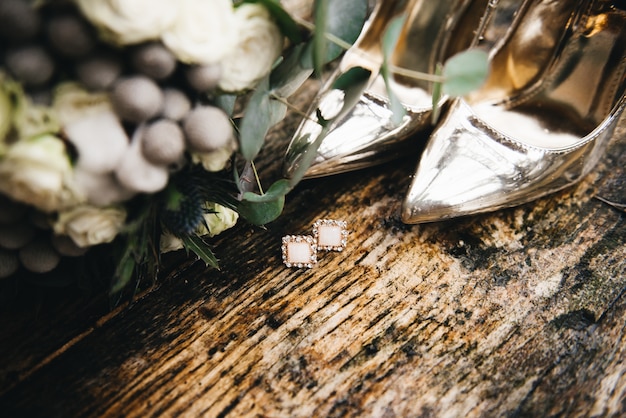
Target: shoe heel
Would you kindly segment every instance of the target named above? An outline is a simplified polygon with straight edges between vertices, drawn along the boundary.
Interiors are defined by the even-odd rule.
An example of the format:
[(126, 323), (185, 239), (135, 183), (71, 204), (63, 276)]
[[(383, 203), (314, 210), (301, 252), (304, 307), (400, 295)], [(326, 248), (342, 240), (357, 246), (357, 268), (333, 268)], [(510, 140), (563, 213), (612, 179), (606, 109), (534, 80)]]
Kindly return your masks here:
[(626, 103), (626, 13), (612, 6), (610, 1), (568, 1), (551, 2), (534, 0), (525, 2), (512, 29), (492, 51), (492, 73), (486, 84), (467, 99), (456, 99), (445, 118), (431, 136), (403, 204), (402, 217), (405, 223), (428, 222), (500, 209), (526, 203), (574, 184), (591, 170), (603, 154)]

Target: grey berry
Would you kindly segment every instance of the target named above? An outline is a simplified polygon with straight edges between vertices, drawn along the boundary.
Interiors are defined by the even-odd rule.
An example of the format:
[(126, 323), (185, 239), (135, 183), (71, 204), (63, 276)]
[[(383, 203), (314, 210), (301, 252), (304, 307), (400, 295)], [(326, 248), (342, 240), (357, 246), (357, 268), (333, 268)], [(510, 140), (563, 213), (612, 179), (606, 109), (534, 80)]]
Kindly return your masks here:
[(147, 127), (143, 133), (142, 142), (142, 152), (144, 156), (149, 162), (159, 165), (167, 165), (175, 163), (182, 158), (185, 148), (185, 140), (181, 129), (177, 123), (166, 119), (161, 119)]
[(77, 16), (68, 14), (66, 15), (61, 15), (51, 18), (47, 25), (47, 33), (48, 39), (53, 47), (60, 53), (70, 57), (79, 57), (88, 54), (93, 48), (95, 44), (95, 40), (88, 25)]
[(5, 57), (5, 63), (10, 72), (19, 80), (25, 84), (31, 86), (39, 86), (44, 84), (49, 81), (53, 74), (55, 69), (53, 60), (42, 47), (34, 46), (25, 46), (8, 51)]
[(113, 105), (119, 117), (127, 121), (138, 123), (145, 121), (157, 115), (161, 109), (163, 104), (163, 95), (156, 83), (147, 77), (143, 76), (136, 76), (128, 78), (122, 79), (115, 83), (111, 97)]
[(28, 270), (35, 273), (46, 273), (52, 271), (57, 266), (60, 261), (60, 256), (54, 249), (49, 241), (44, 239), (38, 239), (31, 242), (19, 251), (19, 259), (24, 267)]
[(34, 8), (32, 2), (20, 0), (2, 0), (0, 3), (0, 37), (14, 41), (24, 41), (32, 39), (38, 32), (40, 28), (41, 20), (37, 12)]
[(32, 240), (35, 234), (35, 230), (33, 226), (28, 223), (15, 223), (17, 224), (0, 225), (0, 247), (6, 249), (12, 250), (19, 249), (23, 247)]
[(119, 60), (111, 56), (104, 54), (99, 54), (84, 60), (76, 66), (76, 73), (79, 80), (90, 90), (105, 90), (112, 86), (120, 75), (122, 70)]
[(75, 257), (84, 255), (87, 252), (88, 248), (79, 247), (69, 236), (63, 235), (53, 235), (51, 239), (52, 245), (57, 252), (62, 256)]
[(217, 85), (221, 77), (221, 67), (218, 65), (203, 65), (201, 66), (192, 66), (188, 68), (185, 73), (188, 82), (191, 87), (200, 92), (205, 92), (215, 88)]
[(162, 115), (166, 118), (176, 121), (182, 120), (191, 108), (191, 103), (187, 96), (180, 90), (172, 88), (167, 88), (163, 90), (164, 103), (163, 104)]
[(161, 44), (156, 42), (146, 44), (138, 47), (132, 54), (132, 64), (137, 71), (146, 75), (156, 80), (161, 80), (170, 76), (175, 70), (177, 63), (176, 59), (172, 53)]
[(194, 151), (203, 152), (208, 152), (213, 151), (227, 145), (233, 136), (233, 129), (229, 117), (221, 109), (211, 106), (201, 106), (193, 109), (184, 120), (184, 131), (189, 145)]
[(0, 249), (0, 279), (9, 277), (15, 273), (19, 267), (19, 260), (16, 252), (8, 251)]

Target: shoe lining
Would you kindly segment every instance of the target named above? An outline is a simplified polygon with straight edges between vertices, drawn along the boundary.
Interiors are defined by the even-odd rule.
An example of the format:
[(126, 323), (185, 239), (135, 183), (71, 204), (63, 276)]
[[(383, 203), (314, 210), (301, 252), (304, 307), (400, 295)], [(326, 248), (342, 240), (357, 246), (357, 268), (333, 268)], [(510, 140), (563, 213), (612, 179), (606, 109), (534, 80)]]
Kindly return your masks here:
[(530, 1), (517, 25), (493, 56), (493, 72), (484, 87), (469, 98), (478, 117), (505, 134), (529, 145), (555, 149), (574, 145), (582, 140), (609, 115), (614, 105), (624, 93), (624, 73), (626, 65), (626, 13), (614, 8), (606, 1)]

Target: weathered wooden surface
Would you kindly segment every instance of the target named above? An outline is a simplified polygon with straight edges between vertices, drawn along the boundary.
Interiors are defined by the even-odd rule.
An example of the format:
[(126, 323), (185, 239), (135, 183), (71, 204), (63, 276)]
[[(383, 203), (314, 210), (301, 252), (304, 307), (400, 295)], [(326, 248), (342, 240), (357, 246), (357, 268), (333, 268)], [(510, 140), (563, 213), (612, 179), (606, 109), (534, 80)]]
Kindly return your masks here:
[[(305, 182), (288, 197), (285, 214), (265, 230), (241, 225), (214, 242), (223, 270), (206, 270), (201, 263), (180, 256), (171, 261), (159, 286), (132, 303), (109, 313), (105, 297), (83, 296), (70, 288), (36, 293), (30, 286), (13, 290), (17, 301), (0, 314), (0, 415), (56, 417), (245, 416), (290, 417), (331, 416), (404, 416), (445, 417), (468, 416), (617, 416), (626, 413), (626, 228), (623, 213), (594, 198), (598, 195), (624, 202), (626, 123), (623, 119), (612, 145), (598, 169), (577, 187), (519, 208), (438, 224), (406, 226), (399, 221), (399, 207), (417, 157), (351, 174)], [(324, 254), (313, 270), (286, 269), (280, 261), (280, 238), (284, 235), (306, 233), (316, 218), (345, 219), (351, 228), (346, 252)], [(294, 123), (291, 119), (276, 132), (259, 165), (265, 179), (279, 174), (280, 155)]]

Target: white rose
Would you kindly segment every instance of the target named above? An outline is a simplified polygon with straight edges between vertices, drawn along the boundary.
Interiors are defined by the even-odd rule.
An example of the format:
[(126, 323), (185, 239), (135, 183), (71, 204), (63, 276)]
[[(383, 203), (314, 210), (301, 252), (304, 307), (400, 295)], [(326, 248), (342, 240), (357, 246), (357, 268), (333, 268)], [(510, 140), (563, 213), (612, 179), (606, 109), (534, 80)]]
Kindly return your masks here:
[(197, 64), (212, 64), (219, 63), (223, 57), (237, 45), (239, 29), (236, 24), (235, 16), (231, 0), (182, 0), (177, 3), (180, 7), (176, 21), (162, 36), (162, 41), (177, 57), (181, 62)]
[(82, 205), (60, 213), (58, 218), (53, 227), (55, 233), (61, 235), (67, 235), (73, 240), (75, 244), (82, 248), (94, 245), (111, 242), (117, 235), (124, 224), (126, 217), (126, 210), (122, 207), (115, 206), (104, 208), (100, 208), (87, 205)]
[(151, 0), (75, 0), (81, 11), (100, 31), (103, 38), (108, 41), (120, 45), (134, 44), (149, 40), (158, 39), (163, 32), (173, 23), (176, 18), (179, 7), (178, 2), (170, 0), (155, 1)]
[(73, 171), (63, 142), (55, 136), (48, 135), (20, 140), (9, 147), (4, 157), (0, 161), (0, 191), (18, 201), (32, 205), (45, 212), (52, 212), (84, 201), (85, 197), (78, 193), (73, 183)]
[(225, 146), (213, 151), (203, 153), (197, 152), (191, 154), (192, 162), (196, 164), (201, 164), (205, 170), (212, 172), (220, 171), (225, 168), (233, 153), (237, 148), (237, 142), (233, 139)]
[(209, 213), (203, 215), (208, 231), (205, 225), (201, 225), (196, 232), (200, 235), (207, 235), (211, 237), (215, 236), (232, 227), (236, 224), (239, 216), (238, 213), (228, 208), (216, 203), (207, 203), (205, 206)]
[(220, 88), (227, 91), (239, 91), (254, 87), (257, 82), (269, 73), (274, 63), (281, 53), (283, 45), (283, 37), (279, 29), (272, 19), (269, 13), (263, 6), (256, 4), (244, 4), (236, 9), (237, 28), (240, 33), (239, 42), (222, 61), (222, 76), (219, 82)]

